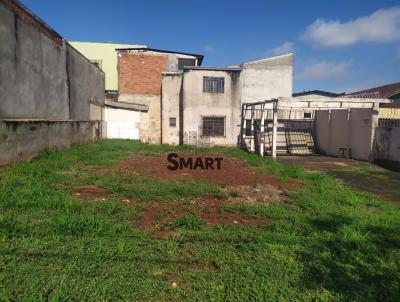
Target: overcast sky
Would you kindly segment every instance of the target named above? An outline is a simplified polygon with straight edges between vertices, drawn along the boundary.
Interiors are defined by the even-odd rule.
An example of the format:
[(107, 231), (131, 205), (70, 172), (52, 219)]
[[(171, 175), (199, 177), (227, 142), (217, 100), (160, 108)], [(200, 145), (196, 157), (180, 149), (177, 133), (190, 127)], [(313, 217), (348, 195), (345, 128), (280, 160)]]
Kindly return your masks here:
[(205, 58), (203, 65), (223, 66), (290, 52), (295, 52), (294, 81), (294, 92), (312, 89), (316, 89), (340, 92), (348, 92), (400, 81), (400, 1), (386, 0), (307, 1), (205, 0), (201, 1), (189, 0), (121, 0), (117, 1), (103, 0), (22, 0), (23, 3), (68, 40), (146, 44), (150, 47), (203, 54)]

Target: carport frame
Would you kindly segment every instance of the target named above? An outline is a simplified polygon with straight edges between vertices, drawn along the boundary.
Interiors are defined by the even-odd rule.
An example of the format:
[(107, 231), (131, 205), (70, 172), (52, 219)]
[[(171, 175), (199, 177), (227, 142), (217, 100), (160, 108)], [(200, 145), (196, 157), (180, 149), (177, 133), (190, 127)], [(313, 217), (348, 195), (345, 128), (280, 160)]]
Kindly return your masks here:
[[(390, 100), (382, 99), (365, 99), (346, 97), (339, 97), (337, 98), (327, 99), (309, 100), (290, 98), (278, 98), (252, 103), (243, 103), (242, 105), (241, 124), (239, 142), (240, 147), (251, 152), (257, 151), (261, 156), (264, 156), (265, 144), (265, 123), (266, 111), (272, 109), (272, 132), (271, 152), (272, 158), (276, 159), (277, 155), (278, 116), (278, 111), (281, 110), (313, 110), (312, 111), (324, 109), (342, 109), (344, 110), (352, 108), (370, 108), (376, 112), (379, 112), (379, 104), (383, 104), (390, 103)], [(257, 119), (260, 119), (260, 142), (259, 149), (255, 150), (255, 143), (256, 139), (254, 123), (256, 114), (258, 115)], [(251, 136), (246, 136), (246, 114), (250, 111), (251, 115)], [(246, 140), (250, 139), (250, 147), (247, 147)], [(266, 105), (272, 103), (272, 108), (269, 105), (266, 109)]]
[[(243, 146), (245, 139), (246, 126), (245, 119), (246, 114), (250, 106), (251, 114), (251, 129), (252, 137), (250, 143), (250, 152), (255, 152), (254, 124), (254, 118), (256, 110), (261, 110), (261, 125), (260, 142), (259, 155), (264, 156), (265, 130), (264, 124), (265, 122), (265, 105), (273, 103), (273, 115), (272, 148), (272, 158), (276, 159), (277, 123), (278, 124), (277, 116), (278, 108), (278, 99), (272, 99), (259, 102), (251, 103), (246, 103), (242, 104), (241, 127), (241, 145)], [(258, 106), (261, 108), (256, 108)]]

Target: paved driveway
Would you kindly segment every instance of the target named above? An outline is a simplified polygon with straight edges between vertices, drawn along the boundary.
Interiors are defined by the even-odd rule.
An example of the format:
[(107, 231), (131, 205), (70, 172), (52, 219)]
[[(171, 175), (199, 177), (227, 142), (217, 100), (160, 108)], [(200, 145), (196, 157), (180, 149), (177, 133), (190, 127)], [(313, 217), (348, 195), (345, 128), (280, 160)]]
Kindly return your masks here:
[(308, 170), (323, 171), (336, 178), (354, 189), (374, 194), (384, 199), (392, 202), (399, 206), (400, 206), (400, 172), (389, 171), (367, 162), (316, 155), (310, 156), (278, 156), (278, 162), (300, 166)]

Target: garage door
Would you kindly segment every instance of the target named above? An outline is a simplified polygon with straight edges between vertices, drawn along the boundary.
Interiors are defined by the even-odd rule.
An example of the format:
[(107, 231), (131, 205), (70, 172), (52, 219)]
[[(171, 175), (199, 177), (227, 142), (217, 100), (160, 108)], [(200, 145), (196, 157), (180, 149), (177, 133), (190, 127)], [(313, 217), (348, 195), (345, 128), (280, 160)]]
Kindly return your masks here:
[(110, 139), (124, 139), (139, 140), (140, 116), (140, 112), (121, 109), (109, 108), (108, 106), (105, 111), (106, 137)]

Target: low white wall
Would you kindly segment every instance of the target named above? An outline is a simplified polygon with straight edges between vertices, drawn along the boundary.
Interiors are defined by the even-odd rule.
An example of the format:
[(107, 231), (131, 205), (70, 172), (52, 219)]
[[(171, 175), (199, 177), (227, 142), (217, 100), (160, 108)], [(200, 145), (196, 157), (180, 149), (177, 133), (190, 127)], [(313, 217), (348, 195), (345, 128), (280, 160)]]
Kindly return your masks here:
[(317, 149), (319, 153), (334, 156), (342, 156), (341, 149), (351, 150), (351, 156), (353, 159), (364, 160), (366, 161), (371, 159), (373, 127), (373, 110), (366, 108), (352, 108), (352, 109), (318, 110), (315, 113), (315, 122), (314, 127)]
[(140, 134), (140, 117), (141, 115), (139, 111), (135, 111), (129, 110), (106, 107), (104, 111), (103, 137), (111, 139), (117, 138), (120, 139), (126, 139), (139, 140)]

